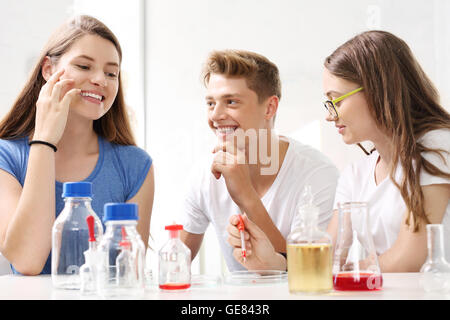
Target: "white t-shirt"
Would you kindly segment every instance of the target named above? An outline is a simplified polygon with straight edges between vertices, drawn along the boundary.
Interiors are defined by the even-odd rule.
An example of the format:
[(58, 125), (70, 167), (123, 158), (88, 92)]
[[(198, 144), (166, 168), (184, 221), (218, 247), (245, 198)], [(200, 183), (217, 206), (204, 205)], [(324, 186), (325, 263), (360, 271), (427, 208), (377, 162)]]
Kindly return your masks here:
[[(375, 180), (375, 167), (380, 154), (375, 150), (371, 155), (347, 167), (340, 175), (333, 208), (337, 209), (337, 202), (361, 201), (368, 202), (369, 210), (369, 226), (374, 242), (377, 254), (382, 254), (392, 246), (396, 240), (399, 233), (402, 220), (406, 211), (406, 206), (398, 188), (394, 185), (389, 176), (376, 185)], [(426, 147), (446, 150), (450, 152), (450, 130), (441, 129), (428, 132), (419, 140)], [(446, 173), (450, 173), (450, 157), (448, 153), (443, 154), (446, 164), (440, 157), (434, 153), (427, 152), (422, 154), (424, 158)], [(450, 258), (450, 198), (442, 222), (444, 226), (444, 240), (447, 260)], [(422, 186), (434, 184), (450, 184), (450, 179), (429, 175), (423, 168), (420, 175), (420, 182)], [(403, 172), (399, 164), (395, 174), (395, 180), (400, 183)]]
[[(305, 185), (311, 185), (315, 203), (319, 208), (319, 226), (325, 230), (332, 215), (332, 208), (339, 172), (332, 162), (324, 155), (311, 147), (300, 143), (290, 138), (286, 138), (289, 144), (285, 157), (277, 176), (272, 185), (261, 200), (273, 222), (285, 238), (299, 223), (297, 212), (301, 194)], [(239, 208), (233, 201), (229, 194), (223, 176), (218, 181), (211, 173), (212, 158), (204, 166), (194, 173), (184, 203), (183, 211), (179, 218), (186, 231), (196, 234), (204, 234), (209, 224), (213, 225), (227, 265), (230, 271), (246, 269), (234, 259), (232, 253), (233, 249), (227, 242), (228, 234), (226, 229), (230, 216), (239, 213)]]

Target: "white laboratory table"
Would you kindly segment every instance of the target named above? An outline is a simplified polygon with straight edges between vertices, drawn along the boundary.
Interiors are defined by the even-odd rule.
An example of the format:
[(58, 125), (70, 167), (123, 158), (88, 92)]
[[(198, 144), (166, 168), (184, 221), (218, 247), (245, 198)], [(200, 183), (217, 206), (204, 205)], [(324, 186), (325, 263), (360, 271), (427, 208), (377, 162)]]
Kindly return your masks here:
[[(236, 301), (251, 300), (368, 300), (433, 300), (450, 299), (450, 294), (446, 295), (426, 292), (420, 286), (420, 273), (384, 273), (383, 278), (383, 287), (380, 291), (364, 292), (351, 292), (335, 291), (325, 294), (290, 294), (287, 282), (275, 284), (264, 284), (239, 286), (224, 284), (215, 287), (193, 288), (183, 292), (164, 292), (155, 287), (146, 288), (143, 299), (152, 300), (232, 300)], [(55, 299), (59, 300), (100, 299), (100, 297), (91, 297), (81, 296), (78, 290), (59, 290), (52, 287), (51, 277), (47, 275), (35, 276), (2, 275), (0, 279), (0, 300), (48, 300)]]

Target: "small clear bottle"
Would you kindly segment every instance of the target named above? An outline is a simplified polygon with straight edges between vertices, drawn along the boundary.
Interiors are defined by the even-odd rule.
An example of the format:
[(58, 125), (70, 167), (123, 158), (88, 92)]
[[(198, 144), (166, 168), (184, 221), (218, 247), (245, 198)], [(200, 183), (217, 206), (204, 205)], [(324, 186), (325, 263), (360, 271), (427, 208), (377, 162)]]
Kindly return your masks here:
[(179, 232), (184, 229), (182, 225), (173, 224), (165, 227), (165, 230), (169, 230), (169, 239), (165, 245), (159, 250), (159, 288), (163, 290), (174, 291), (187, 290), (191, 285), (191, 250), (179, 239)]
[(89, 229), (86, 220), (88, 216), (94, 216), (95, 235), (99, 240), (103, 233), (103, 227), (101, 221), (91, 207), (92, 195), (92, 184), (89, 182), (68, 182), (63, 184), (63, 192), (62, 197), (64, 197), (65, 207), (54, 222), (52, 230), (52, 263), (51, 271), (53, 287), (61, 289), (80, 289), (81, 285), (81, 281), (79, 273), (81, 267), (85, 262), (84, 252), (89, 248)]
[(97, 287), (96, 276), (96, 252), (88, 250), (84, 252), (84, 254), (86, 263), (81, 266), (80, 270), (81, 286), (80, 293), (83, 295), (92, 295), (96, 294), (97, 290), (96, 285)]
[(136, 228), (138, 217), (138, 208), (137, 204), (131, 203), (107, 203), (104, 207), (104, 219), (106, 226), (105, 233), (98, 247), (99, 257), (98, 270), (98, 288), (100, 296), (107, 298), (132, 299), (139, 298), (144, 292), (144, 272), (145, 246)]
[(95, 221), (93, 216), (89, 216), (86, 220), (88, 225), (89, 231), (89, 249), (84, 252), (85, 260), (85, 264), (82, 265), (80, 269), (81, 284), (81, 288), (80, 290), (82, 295), (92, 295), (97, 293), (97, 266), (98, 262), (97, 241), (95, 237), (94, 227)]
[(421, 282), (423, 289), (427, 292), (445, 293), (450, 291), (450, 266), (445, 257), (443, 226), (442, 224), (426, 224), (427, 232), (427, 243), (428, 253), (427, 260), (421, 268), (422, 277)]
[(135, 259), (132, 254), (131, 249), (131, 242), (127, 239), (127, 235), (124, 227), (122, 227), (122, 240), (119, 244), (121, 251), (119, 255), (117, 256), (115, 266), (116, 264), (116, 279), (118, 287), (134, 287), (137, 283), (137, 274), (135, 270)]
[(298, 214), (300, 215), (300, 226), (291, 232), (287, 239), (287, 253), (288, 279), (289, 291), (292, 293), (322, 293), (331, 291), (333, 287), (332, 268), (332, 243), (331, 236), (318, 228), (318, 221), (319, 209), (313, 203), (313, 197), (311, 187), (307, 184), (302, 194), (301, 203)]

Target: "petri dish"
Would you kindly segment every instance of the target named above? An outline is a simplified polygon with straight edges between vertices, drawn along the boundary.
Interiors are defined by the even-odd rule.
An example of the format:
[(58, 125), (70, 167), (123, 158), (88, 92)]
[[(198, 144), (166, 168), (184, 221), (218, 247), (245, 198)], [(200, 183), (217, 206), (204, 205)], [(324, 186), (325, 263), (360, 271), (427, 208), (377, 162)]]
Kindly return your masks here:
[(246, 270), (242, 271), (235, 271), (225, 275), (225, 283), (231, 285), (250, 285), (273, 284), (287, 282), (288, 277), (288, 273), (286, 271), (274, 270)]
[(198, 274), (197, 274), (193, 275), (191, 275), (191, 287), (196, 288), (207, 288), (216, 287), (222, 285), (222, 277), (219, 275)]

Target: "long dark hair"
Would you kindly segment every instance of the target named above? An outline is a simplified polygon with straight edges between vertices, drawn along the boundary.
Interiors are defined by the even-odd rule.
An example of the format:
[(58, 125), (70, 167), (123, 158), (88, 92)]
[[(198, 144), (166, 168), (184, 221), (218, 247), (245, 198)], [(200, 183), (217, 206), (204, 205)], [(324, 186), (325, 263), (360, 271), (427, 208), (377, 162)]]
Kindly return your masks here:
[[(325, 59), (324, 65), (333, 75), (352, 82), (364, 87), (364, 93), (372, 115), (378, 127), (392, 139), (393, 151), (393, 161), (390, 171), (390, 178), (399, 189), (402, 196), (410, 213), (406, 222), (408, 226), (412, 215), (415, 232), (419, 227), (420, 221), (430, 222), (424, 209), (424, 199), (420, 183), (420, 171), (424, 170), (432, 175), (450, 178), (450, 174), (439, 169), (424, 158), (421, 152), (432, 152), (438, 154), (445, 163), (444, 153), (450, 150), (434, 149), (428, 148), (418, 141), (428, 131), (439, 129), (450, 129), (450, 114), (440, 105), (438, 92), (416, 60), (407, 44), (393, 34), (383, 31), (367, 31), (356, 36), (337, 48), (330, 56)], [(393, 177), (398, 163), (403, 167), (404, 173), (402, 181), (398, 183)]]
[[(28, 136), (33, 133), (35, 126), (36, 104), (41, 88), (46, 82), (42, 75), (41, 71), (45, 57), (50, 57), (55, 64), (63, 54), (68, 51), (72, 44), (86, 34), (97, 35), (112, 42), (117, 50), (121, 62), (122, 59), (122, 51), (118, 40), (108, 27), (98, 20), (90, 16), (84, 15), (80, 15), (70, 20), (57, 29), (50, 38), (43, 50), (37, 63), (31, 73), (28, 80), (13, 105), (9, 112), (2, 120), (0, 124), (0, 138), (5, 139), (13, 139)], [(119, 72), (119, 86), (116, 98), (108, 112), (101, 119), (94, 120), (93, 128), (96, 133), (111, 142), (124, 145), (136, 145), (130, 125), (126, 107)]]

